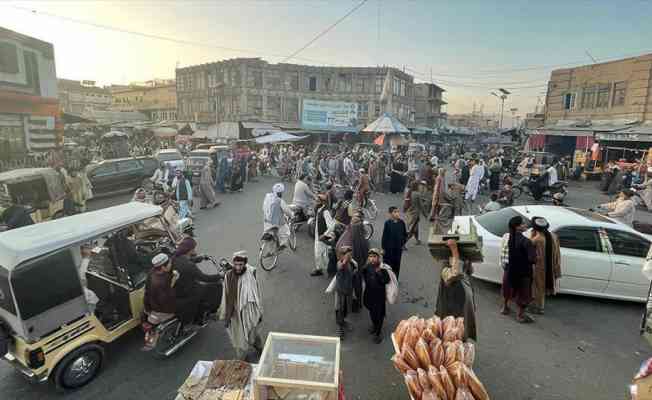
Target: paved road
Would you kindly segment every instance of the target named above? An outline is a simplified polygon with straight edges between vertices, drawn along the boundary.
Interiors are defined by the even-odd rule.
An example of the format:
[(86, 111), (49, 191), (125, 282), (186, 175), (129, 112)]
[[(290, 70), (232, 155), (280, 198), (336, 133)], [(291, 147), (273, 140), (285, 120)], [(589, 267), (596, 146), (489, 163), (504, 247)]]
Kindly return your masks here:
[[(479, 338), (476, 371), (494, 399), (509, 400), (540, 399), (585, 399), (604, 400), (623, 399), (627, 384), (650, 350), (637, 334), (642, 307), (638, 304), (565, 296), (550, 299), (546, 308), (547, 313), (531, 325), (519, 325), (512, 318), (499, 315), (500, 294), (498, 286), (476, 281), (475, 290), (478, 307), (478, 326)], [(171, 399), (196, 360), (227, 359), (234, 355), (222, 326), (216, 323), (204, 330), (183, 351), (167, 360), (156, 360), (149, 354), (139, 352), (143, 334), (137, 330), (108, 347), (106, 365), (100, 376), (90, 385), (65, 397), (71, 399)], [(264, 280), (265, 302), (264, 330), (321, 335), (333, 335), (335, 328), (331, 297), (322, 293), (328, 282), (326, 278), (312, 278), (307, 275), (312, 267), (312, 245), (305, 232), (300, 232), (298, 252), (281, 256), (281, 265), (273, 272), (258, 275)], [(235, 250), (246, 249), (255, 260), (261, 224), (260, 202), (274, 181), (268, 179), (248, 186), (245, 192), (222, 196), (223, 205), (215, 210), (197, 212), (196, 222), (201, 250), (215, 256), (228, 256)], [(367, 335), (368, 317), (365, 312), (351, 317), (354, 330), (342, 345), (342, 361), (347, 395), (352, 399), (407, 399), (406, 391), (401, 378), (394, 370), (389, 359), (393, 353), (390, 340), (375, 346)], [(425, 246), (412, 247), (404, 255), (400, 303), (390, 307), (386, 327), (393, 328), (399, 320), (413, 314), (432, 315), (438, 274)], [(49, 385), (31, 386), (4, 364), (0, 364), (0, 398), (28, 400), (60, 398)], [(587, 207), (607, 199), (593, 190), (594, 182), (571, 187), (570, 204)], [(400, 203), (400, 196), (377, 194), (380, 210)], [(127, 201), (130, 195), (94, 201), (91, 207), (96, 208)], [(377, 233), (383, 227), (381, 216), (376, 223)], [(422, 236), (426, 234), (426, 225), (422, 224)]]

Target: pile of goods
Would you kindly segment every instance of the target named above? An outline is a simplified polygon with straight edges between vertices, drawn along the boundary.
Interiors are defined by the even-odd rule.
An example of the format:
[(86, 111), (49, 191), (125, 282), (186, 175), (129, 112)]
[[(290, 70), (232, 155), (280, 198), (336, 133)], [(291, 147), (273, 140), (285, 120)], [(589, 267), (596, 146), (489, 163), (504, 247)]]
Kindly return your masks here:
[(217, 360), (212, 363), (210, 372), (206, 373), (201, 376), (197, 376), (191, 373), (182, 386), (178, 390), (180, 397), (185, 400), (240, 400), (247, 397), (247, 388), (252, 372), (252, 366), (245, 362), (237, 360)]
[(489, 395), (481, 382), (472, 370), (475, 357), (475, 347), (473, 343), (462, 341), (465, 331), (463, 318), (446, 317), (442, 320), (437, 316), (427, 319), (414, 316), (400, 322), (392, 335), (392, 340), (397, 353), (392, 358), (395, 367), (403, 376), (410, 395), (413, 400), (489, 400)]

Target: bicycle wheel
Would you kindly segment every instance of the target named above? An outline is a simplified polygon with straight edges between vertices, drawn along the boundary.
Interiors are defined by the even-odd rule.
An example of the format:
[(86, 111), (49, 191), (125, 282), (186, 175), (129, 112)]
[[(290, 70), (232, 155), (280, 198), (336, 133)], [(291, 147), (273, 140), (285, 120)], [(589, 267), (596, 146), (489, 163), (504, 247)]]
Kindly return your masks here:
[(512, 188), (513, 198), (513, 199), (517, 199), (521, 196), (522, 192), (522, 190), (520, 186), (516, 186)]
[(296, 251), (297, 245), (297, 240), (295, 227), (292, 223), (290, 226), (289, 246), (292, 251)]
[(363, 213), (365, 214), (366, 218), (370, 220), (374, 220), (376, 219), (378, 214), (378, 210), (374, 201), (372, 200), (368, 200), (368, 202), (367, 206), (363, 209)]
[(271, 271), (277, 266), (278, 256), (277, 246), (274, 240), (262, 240), (259, 255), (259, 265), (266, 271)]

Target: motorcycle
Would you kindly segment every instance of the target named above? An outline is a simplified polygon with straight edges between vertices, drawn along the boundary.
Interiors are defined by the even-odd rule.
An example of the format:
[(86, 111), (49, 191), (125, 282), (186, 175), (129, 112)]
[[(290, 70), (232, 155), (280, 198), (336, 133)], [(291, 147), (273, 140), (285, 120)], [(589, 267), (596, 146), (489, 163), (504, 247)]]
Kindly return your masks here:
[(200, 300), (195, 319), (191, 325), (185, 327), (178, 316), (159, 323), (151, 323), (146, 313), (142, 325), (146, 335), (155, 335), (155, 339), (151, 349), (158, 357), (168, 357), (176, 352), (194, 337), (213, 320), (217, 320), (217, 311), (221, 302), (223, 280), (225, 273), (233, 267), (224, 257), (218, 263), (212, 256), (202, 255), (191, 259), (196, 263), (210, 261), (216, 269), (216, 279), (209, 281), (196, 281)]
[(541, 200), (552, 201), (553, 196), (559, 192), (562, 196), (561, 201), (568, 195), (567, 188), (568, 184), (564, 181), (559, 181), (551, 186), (546, 187), (540, 195), (536, 195), (537, 191), (532, 189), (536, 186), (534, 185), (539, 185), (539, 179), (548, 179), (544, 174), (544, 177), (523, 177), (512, 189), (513, 195), (513, 199), (517, 199), (524, 193), (528, 195), (537, 201)]

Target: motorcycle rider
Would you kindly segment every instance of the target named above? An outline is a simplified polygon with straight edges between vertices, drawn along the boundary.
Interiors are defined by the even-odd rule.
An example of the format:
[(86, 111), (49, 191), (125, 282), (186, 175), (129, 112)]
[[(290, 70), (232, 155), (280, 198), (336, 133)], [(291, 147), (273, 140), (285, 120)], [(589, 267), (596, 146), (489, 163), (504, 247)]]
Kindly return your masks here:
[(607, 203), (600, 205), (600, 207), (608, 210), (607, 215), (629, 226), (632, 226), (635, 212), (635, 204), (631, 197), (635, 194), (629, 189), (625, 189), (620, 192), (617, 200), (614, 202)]
[[(147, 321), (149, 324), (156, 325), (166, 321), (174, 317), (176, 310), (176, 296), (174, 286), (177, 277), (172, 269), (172, 262), (166, 254), (161, 253), (152, 258), (152, 267), (147, 277), (144, 294), (144, 309), (147, 316)], [(146, 330), (144, 351), (152, 350), (155, 345), (158, 338), (158, 333), (150, 327)]]
[(554, 160), (552, 164), (550, 166), (546, 171), (546, 172), (548, 176), (548, 188), (551, 188), (559, 181), (558, 178), (557, 168), (559, 164), (557, 160)]
[(169, 174), (169, 168), (165, 162), (161, 162), (150, 179), (152, 183), (161, 185), (164, 191), (168, 192), (169, 186), (168, 188)]
[(273, 187), (271, 193), (267, 193), (264, 200), (263, 205), (264, 224), (263, 229), (265, 233), (270, 233), (273, 229), (277, 229), (277, 238), (279, 246), (281, 249), (286, 247), (289, 241), (290, 229), (288, 222), (293, 216), (292, 211), (282, 198), (283, 194), (285, 190), (285, 186), (281, 183), (276, 183)]
[(184, 225), (182, 232), (182, 236), (176, 243), (176, 249), (173, 255), (174, 257), (178, 257), (186, 255), (192, 258), (197, 255), (195, 250), (197, 245), (197, 243), (194, 237), (194, 227), (192, 223), (188, 218), (179, 222)]
[(293, 204), (298, 208), (299, 212), (298, 219), (303, 220), (307, 220), (308, 211), (312, 206), (315, 200), (315, 195), (312, 191), (309, 185), (311, 183), (311, 179), (309, 175), (302, 174), (299, 179), (295, 184), (293, 200)]

